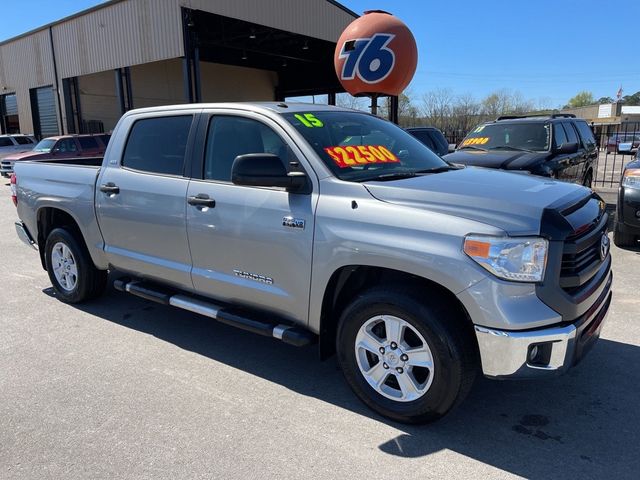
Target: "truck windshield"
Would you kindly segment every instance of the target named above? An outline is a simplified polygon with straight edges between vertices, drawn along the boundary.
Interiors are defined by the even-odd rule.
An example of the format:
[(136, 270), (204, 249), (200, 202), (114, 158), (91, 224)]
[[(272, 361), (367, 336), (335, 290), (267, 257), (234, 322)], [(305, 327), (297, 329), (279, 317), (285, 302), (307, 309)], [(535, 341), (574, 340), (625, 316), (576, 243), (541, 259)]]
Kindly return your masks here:
[(459, 145), (459, 149), (469, 148), (489, 150), (498, 150), (502, 149), (509, 150), (544, 151), (549, 150), (550, 144), (550, 128), (548, 123), (539, 122), (535, 123), (497, 123), (480, 125), (471, 132)]
[(299, 113), (287, 113), (282, 116), (296, 128), (336, 177), (342, 180), (358, 182), (376, 180), (380, 181), (415, 176), (419, 174), (434, 173), (454, 168), (405, 131), (391, 123), (365, 113), (345, 112), (310, 111)]
[(42, 139), (33, 149), (33, 151), (38, 152), (44, 152), (49, 153), (53, 147), (55, 143), (55, 140), (51, 139)]

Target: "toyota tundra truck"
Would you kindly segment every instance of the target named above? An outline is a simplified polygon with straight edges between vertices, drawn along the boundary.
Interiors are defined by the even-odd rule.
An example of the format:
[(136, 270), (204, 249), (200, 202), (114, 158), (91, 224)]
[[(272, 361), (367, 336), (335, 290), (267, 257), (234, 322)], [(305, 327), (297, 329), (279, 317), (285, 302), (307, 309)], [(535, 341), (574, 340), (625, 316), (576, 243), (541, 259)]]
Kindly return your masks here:
[(296, 346), (318, 343), (321, 359), (335, 354), (347, 382), (359, 398), (378, 414), (400, 422), (427, 423), (443, 416), (464, 399), (478, 373), (494, 379), (544, 378), (561, 373), (575, 365), (597, 340), (611, 301), (612, 270), (604, 202), (589, 188), (530, 175), (449, 164), (396, 125), (363, 112), (329, 106), (275, 103), (199, 104), (141, 109), (127, 112), (117, 124), (101, 165), (16, 162), (13, 186), (20, 221), (15, 224), (20, 239), (37, 250), (59, 300), (73, 304), (97, 298), (105, 289), (108, 271), (117, 290), (188, 311)]

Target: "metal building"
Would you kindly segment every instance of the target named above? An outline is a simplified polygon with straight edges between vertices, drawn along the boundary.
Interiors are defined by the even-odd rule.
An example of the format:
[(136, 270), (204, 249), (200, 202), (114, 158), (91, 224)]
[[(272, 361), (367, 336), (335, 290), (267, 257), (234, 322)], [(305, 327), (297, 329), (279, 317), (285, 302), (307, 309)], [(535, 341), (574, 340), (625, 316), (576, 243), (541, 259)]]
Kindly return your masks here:
[(291, 96), (328, 94), (330, 101), (342, 90), (334, 72), (333, 59), (335, 43), (342, 31), (357, 15), (336, 2), (329, 0), (113, 0), (0, 43), (0, 131), (33, 133), (40, 137), (62, 133), (88, 133), (110, 131), (123, 113), (132, 108), (166, 104), (218, 101), (278, 100)]

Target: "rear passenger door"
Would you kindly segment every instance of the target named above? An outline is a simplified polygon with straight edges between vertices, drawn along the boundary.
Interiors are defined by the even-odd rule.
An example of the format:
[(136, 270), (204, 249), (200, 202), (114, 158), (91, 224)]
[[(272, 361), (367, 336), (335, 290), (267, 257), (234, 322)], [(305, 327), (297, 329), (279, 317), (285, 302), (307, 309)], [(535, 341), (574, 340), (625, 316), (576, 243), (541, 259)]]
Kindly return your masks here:
[(282, 317), (303, 322), (307, 320), (311, 270), (311, 259), (317, 186), (313, 187), (314, 193), (289, 193), (285, 189), (233, 185), (231, 181), (232, 161), (239, 155), (250, 153), (272, 153), (278, 155), (290, 170), (305, 170), (311, 180), (312, 169), (304, 166), (304, 158), (282, 128), (270, 119), (248, 112), (243, 115), (226, 113), (203, 118), (199, 135), (201, 167), (193, 172), (187, 195), (189, 199), (196, 197), (207, 198), (211, 206), (191, 205), (187, 206), (187, 227), (193, 264), (192, 276), (194, 287), (198, 292), (226, 302), (268, 310)]
[(565, 130), (567, 137), (569, 143), (576, 143), (578, 146), (578, 152), (569, 155), (569, 165), (570, 163), (569, 173), (570, 181), (577, 183), (582, 183), (581, 172), (586, 160), (586, 151), (578, 136), (578, 134), (572, 123), (568, 121), (563, 121), (562, 124)]
[(97, 183), (96, 192), (97, 215), (104, 242), (104, 250), (110, 264), (120, 270), (147, 277), (154, 278), (181, 288), (192, 289), (190, 270), (191, 264), (186, 229), (186, 196), (189, 179), (184, 175), (185, 161), (189, 154), (192, 131), (195, 115), (193, 110), (171, 112), (171, 116), (161, 115), (130, 116), (123, 120), (119, 128), (130, 133), (119, 136), (109, 152)]

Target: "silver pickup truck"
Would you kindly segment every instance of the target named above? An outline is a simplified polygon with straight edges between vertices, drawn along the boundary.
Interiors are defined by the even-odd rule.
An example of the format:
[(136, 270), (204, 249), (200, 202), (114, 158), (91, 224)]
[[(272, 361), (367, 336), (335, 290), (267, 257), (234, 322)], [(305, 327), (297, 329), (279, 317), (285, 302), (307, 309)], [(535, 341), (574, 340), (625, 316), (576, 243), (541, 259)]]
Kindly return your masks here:
[(16, 225), (19, 237), (37, 249), (59, 299), (73, 304), (100, 296), (110, 270), (118, 290), (196, 313), (297, 346), (318, 341), (322, 359), (336, 353), (345, 378), (360, 399), (379, 414), (398, 421), (422, 423), (439, 419), (466, 396), (478, 372), (492, 378), (528, 378), (555, 375), (575, 365), (596, 340), (610, 305), (612, 276), (606, 213), (601, 199), (588, 188), (529, 175), (450, 165), (397, 126), (368, 114), (329, 106), (283, 103), (199, 104), (128, 111), (117, 124), (101, 166), (23, 162), (17, 166), (13, 185), (20, 221)]

